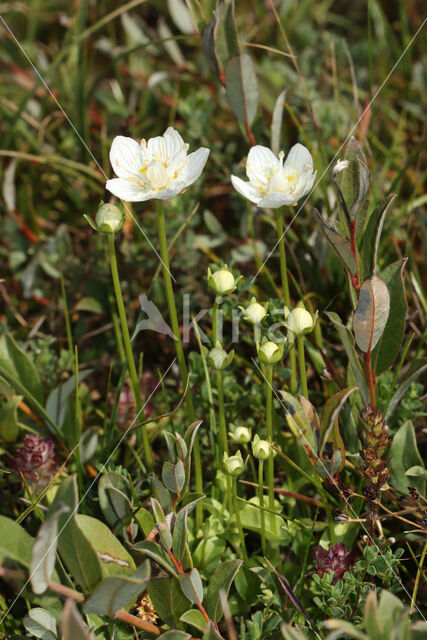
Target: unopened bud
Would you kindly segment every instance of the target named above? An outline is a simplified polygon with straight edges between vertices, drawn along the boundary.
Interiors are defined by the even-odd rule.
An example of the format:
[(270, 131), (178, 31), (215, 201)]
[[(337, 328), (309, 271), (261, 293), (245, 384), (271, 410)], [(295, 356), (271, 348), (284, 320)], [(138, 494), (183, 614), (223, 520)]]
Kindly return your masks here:
[(317, 316), (314, 319), (308, 311), (301, 307), (295, 307), (289, 314), (286, 319), (286, 326), (293, 334), (297, 336), (301, 336), (310, 332), (313, 330), (315, 321)]
[(239, 426), (235, 428), (234, 432), (229, 432), (230, 437), (234, 440), (235, 443), (240, 444), (248, 444), (251, 439), (251, 429), (243, 426)]
[(99, 232), (109, 234), (114, 234), (120, 231), (125, 221), (125, 217), (120, 209), (115, 205), (102, 203), (99, 207), (96, 216), (96, 226)]
[(243, 459), (240, 450), (235, 455), (229, 456), (224, 452), (223, 462), (225, 470), (227, 473), (233, 476), (237, 476), (241, 474), (245, 469), (246, 465)]
[(271, 447), (269, 442), (265, 440), (261, 440), (257, 434), (256, 434), (253, 441), (252, 446), (252, 450), (254, 457), (260, 460), (266, 460), (274, 454), (273, 450)]
[(234, 355), (234, 351), (232, 351), (227, 354), (225, 350), (222, 347), (218, 341), (215, 347), (210, 350), (207, 357), (207, 360), (210, 366), (211, 366), (218, 371), (226, 368), (230, 364), (233, 359)]
[(243, 310), (243, 318), (249, 322), (254, 325), (260, 324), (260, 323), (267, 314), (267, 307), (268, 303), (262, 305), (256, 301), (255, 297), (253, 297), (250, 304), (245, 308)]
[(282, 358), (283, 354), (283, 342), (279, 345), (271, 341), (267, 341), (260, 346), (259, 350), (258, 355), (261, 361), (267, 364), (274, 364), (278, 362)]
[(222, 296), (233, 292), (236, 288), (237, 283), (242, 278), (235, 279), (233, 274), (227, 267), (225, 264), (224, 267), (212, 273), (209, 267), (208, 269), (208, 283), (209, 287), (213, 289), (216, 294)]

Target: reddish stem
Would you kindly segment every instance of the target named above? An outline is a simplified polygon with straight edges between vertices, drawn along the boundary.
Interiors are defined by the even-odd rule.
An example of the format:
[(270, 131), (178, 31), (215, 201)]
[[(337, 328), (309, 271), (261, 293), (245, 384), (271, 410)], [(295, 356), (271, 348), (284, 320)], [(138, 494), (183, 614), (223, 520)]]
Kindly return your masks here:
[(375, 383), (374, 376), (372, 371), (371, 358), (371, 351), (369, 350), (364, 356), (367, 379), (369, 391), (370, 399), (370, 405), (372, 409), (375, 409)]
[(246, 121), (246, 133), (252, 146), (256, 146), (256, 142), (252, 132), (250, 128), (248, 123)]

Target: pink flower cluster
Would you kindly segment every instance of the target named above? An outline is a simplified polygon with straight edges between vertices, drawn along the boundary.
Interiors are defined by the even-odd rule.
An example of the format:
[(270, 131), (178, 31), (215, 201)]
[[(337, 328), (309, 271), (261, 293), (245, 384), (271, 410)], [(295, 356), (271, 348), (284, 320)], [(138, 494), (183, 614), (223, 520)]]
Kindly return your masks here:
[(54, 451), (54, 443), (49, 437), (41, 438), (40, 436), (31, 434), (25, 436), (23, 445), (16, 450), (15, 454), (15, 458), (11, 465), (14, 473), (19, 476), (21, 472), (28, 483), (35, 491), (39, 491), (45, 488), (57, 470), (58, 462), (58, 457)]
[(321, 578), (325, 573), (334, 572), (336, 578), (341, 579), (347, 570), (348, 571), (354, 564), (356, 559), (354, 553), (351, 551), (347, 551), (345, 546), (342, 542), (330, 547), (328, 551), (317, 545), (313, 550), (313, 556), (316, 563), (316, 571)]

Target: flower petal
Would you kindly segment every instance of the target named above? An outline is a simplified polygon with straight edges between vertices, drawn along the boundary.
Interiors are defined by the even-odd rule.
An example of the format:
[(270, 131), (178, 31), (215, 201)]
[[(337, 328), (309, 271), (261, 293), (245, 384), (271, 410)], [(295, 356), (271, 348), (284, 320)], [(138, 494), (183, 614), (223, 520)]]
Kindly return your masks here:
[(246, 166), (246, 173), (249, 179), (254, 185), (257, 188), (267, 187), (267, 186), (272, 175), (277, 171), (280, 166), (280, 162), (273, 152), (268, 148), (261, 145), (255, 145), (250, 150), (248, 154)]
[(308, 194), (311, 190), (313, 186), (317, 173), (317, 172), (312, 173), (311, 171), (306, 171), (300, 178), (297, 186), (293, 195), (296, 201)]
[(163, 136), (170, 159), (171, 160), (183, 150), (186, 146), (180, 134), (172, 127), (168, 127)]
[(308, 170), (313, 170), (313, 162), (312, 157), (310, 153), (307, 148), (299, 143), (296, 143), (290, 150), (284, 164), (285, 167), (289, 165), (296, 168), (299, 173), (304, 173)]
[(296, 201), (294, 194), (287, 194), (276, 192), (265, 195), (258, 203), (258, 206), (262, 208), (277, 208), (284, 205), (293, 205)]
[(122, 200), (131, 202), (144, 201), (153, 197), (150, 190), (138, 187), (136, 183), (127, 179), (119, 178), (107, 180), (106, 189)]
[(166, 165), (171, 159), (170, 154), (170, 150), (166, 141), (163, 136), (157, 136), (148, 140), (147, 147), (148, 154), (150, 158), (158, 161)]
[(180, 180), (175, 180), (177, 181), (172, 182), (165, 188), (161, 190), (154, 192), (150, 197), (157, 199), (169, 200), (177, 196), (184, 190), (185, 186), (184, 182)]
[(187, 156), (187, 161), (184, 167), (178, 176), (179, 180), (183, 182), (185, 187), (189, 186), (199, 178), (205, 165), (210, 152), (209, 149), (203, 147), (191, 153)]
[(115, 173), (120, 178), (126, 178), (136, 176), (145, 164), (145, 156), (144, 151), (139, 143), (130, 137), (120, 136), (116, 136), (113, 141), (110, 152), (110, 161)]
[(231, 181), (234, 187), (239, 194), (248, 199), (257, 205), (262, 197), (262, 193), (250, 182), (244, 181), (240, 178), (236, 176), (232, 175), (231, 177)]

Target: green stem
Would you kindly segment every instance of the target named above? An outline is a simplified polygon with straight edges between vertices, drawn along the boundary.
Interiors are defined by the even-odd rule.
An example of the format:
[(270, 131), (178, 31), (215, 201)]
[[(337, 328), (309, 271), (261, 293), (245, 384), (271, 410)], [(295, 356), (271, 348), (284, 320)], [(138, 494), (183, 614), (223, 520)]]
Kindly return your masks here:
[(308, 399), (308, 390), (307, 383), (305, 362), (304, 345), (304, 337), (299, 335), (298, 340), (298, 355), (299, 365), (300, 377), (302, 392), (303, 396)]
[[(269, 442), (273, 443), (272, 402), (272, 396), (273, 370), (272, 366), (268, 366), (266, 369), (267, 380), (266, 378), (266, 417), (267, 437)], [(268, 459), (267, 466), (268, 489), (269, 497), (269, 507), (271, 511), (274, 511), (275, 504), (274, 493), (274, 459), (272, 454)], [(271, 514), (270, 518), (273, 531), (275, 530), (275, 520), (274, 515)]]
[(236, 479), (233, 475), (232, 480), (232, 486), (233, 508), (239, 533), (241, 550), (243, 555), (246, 566), (248, 562), (248, 557), (245, 543), (245, 539), (240, 517), (239, 504), (238, 506), (237, 493)]
[[(284, 235), (283, 214), (280, 209), (275, 209), (276, 227), (279, 248), (280, 266), (281, 280), (283, 299), (286, 307), (290, 307), (291, 302), (290, 300), (289, 285), (287, 271), (287, 264)], [(290, 387), (293, 394), (296, 392), (296, 354), (294, 348), (291, 348), (289, 354), (289, 358), (291, 373)]]
[[(124, 304), (121, 290), (114, 239), (114, 234), (108, 234), (108, 244), (110, 259), (110, 264), (113, 283), (123, 339), (128, 367), (131, 380), (133, 393), (137, 410), (137, 415), (139, 415), (143, 408), (140, 386), (131, 345)], [(142, 425), (142, 434), (145, 457), (149, 471), (153, 471), (153, 464), (151, 450), (146, 425)]]
[[(174, 336), (174, 340), (179, 369), (183, 388), (186, 388), (188, 377), (188, 373), (180, 333), (173, 291), (169, 262), (164, 211), (164, 205), (162, 200), (156, 200), (157, 217), (158, 225), (158, 233), (160, 245), (160, 254), (162, 262), (162, 269), (171, 325)], [(203, 492), (203, 482), (199, 441), (196, 436), (193, 447), (196, 487), (197, 492)], [(188, 418), (192, 424), (195, 420), (195, 415), (190, 386), (188, 385), (186, 396), (186, 405)], [(196, 525), (198, 529), (202, 525), (203, 513), (203, 506), (201, 501), (196, 505)]]
[(219, 423), (219, 429), (221, 446), (220, 457), (221, 465), (224, 452), (228, 455), (229, 453), (227, 436), (227, 432), (224, 407), (223, 379), (221, 371), (217, 371), (217, 385), (218, 401)]
[(265, 523), (264, 500), (263, 486), (264, 480), (264, 461), (259, 459), (258, 474), (258, 490), (260, 510), (261, 524), (261, 542), (262, 552), (265, 557), (266, 552), (265, 535)]
[(63, 274), (61, 268), (59, 271), (60, 277), (61, 293), (63, 302), (64, 310), (64, 317), (65, 321), (67, 338), (68, 346), (70, 353), (74, 352), (72, 334), (70, 321), (69, 310), (66, 296), (65, 285)]
[(221, 299), (221, 297), (216, 295), (212, 311), (212, 324), (213, 346), (215, 347), (218, 340), (218, 311)]

